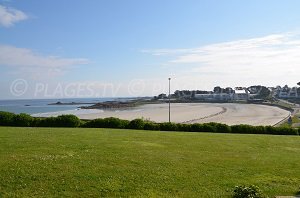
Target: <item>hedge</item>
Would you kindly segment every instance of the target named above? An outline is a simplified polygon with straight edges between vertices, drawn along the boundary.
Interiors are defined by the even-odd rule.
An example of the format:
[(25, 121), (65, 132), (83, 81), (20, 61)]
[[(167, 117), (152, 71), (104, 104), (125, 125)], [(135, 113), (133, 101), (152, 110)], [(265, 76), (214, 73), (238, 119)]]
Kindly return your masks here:
[(250, 134), (262, 134), (285, 135), (299, 135), (300, 129), (296, 129), (288, 127), (257, 126), (245, 125), (237, 125), (229, 126), (225, 124), (217, 123), (206, 123), (202, 124), (198, 123), (189, 124), (173, 123), (166, 122), (162, 123), (157, 123), (146, 120), (140, 119), (135, 119), (131, 121), (121, 119), (112, 117), (102, 119), (102, 118), (92, 120), (88, 121), (82, 121), (77, 117), (73, 115), (62, 115), (57, 117), (41, 118), (34, 118), (27, 114), (15, 114), (7, 112), (0, 112), (0, 126), (8, 126), (31, 127), (74, 127), (97, 128), (107, 128), (130, 129), (146, 130), (163, 131), (172, 131), (195, 132), (206, 132), (227, 133)]
[(34, 118), (27, 114), (22, 113), (20, 114), (14, 115), (13, 120), (13, 126), (28, 127), (32, 126), (34, 119)]
[(101, 119), (103, 118), (96, 119), (89, 121), (88, 121), (82, 125), (82, 127), (89, 128), (118, 128), (123, 129), (128, 127), (129, 121), (125, 120), (122, 120), (118, 118), (110, 117), (108, 118)]
[(61, 116), (45, 118), (34, 118), (36, 119), (35, 124), (34, 126), (37, 127), (79, 127), (81, 124), (81, 120), (77, 117), (73, 115), (61, 115)]
[(15, 114), (8, 112), (6, 112), (0, 111), (0, 125), (3, 126), (13, 126), (14, 120), (13, 121)]

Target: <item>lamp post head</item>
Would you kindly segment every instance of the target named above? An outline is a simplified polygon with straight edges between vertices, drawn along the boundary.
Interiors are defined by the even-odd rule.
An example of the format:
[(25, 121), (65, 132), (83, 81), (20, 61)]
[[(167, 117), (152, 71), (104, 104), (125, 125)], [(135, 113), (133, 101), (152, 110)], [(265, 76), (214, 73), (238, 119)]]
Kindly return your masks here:
[(168, 78), (168, 80), (171, 80), (171, 78)]

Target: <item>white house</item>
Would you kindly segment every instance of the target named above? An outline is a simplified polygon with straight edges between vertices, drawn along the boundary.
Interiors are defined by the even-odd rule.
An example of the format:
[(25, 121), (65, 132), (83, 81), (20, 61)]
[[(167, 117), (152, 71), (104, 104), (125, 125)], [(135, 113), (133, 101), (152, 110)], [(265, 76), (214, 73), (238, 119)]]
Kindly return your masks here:
[(213, 93), (209, 94), (195, 94), (195, 99), (207, 101), (227, 101), (232, 100), (232, 95), (225, 93), (220, 93), (218, 94)]
[(238, 89), (240, 90), (235, 90), (234, 97), (233, 96), (234, 100), (239, 101), (245, 101), (249, 100), (249, 95), (250, 95), (248, 91), (245, 89), (240, 89), (242, 90)]
[(280, 98), (289, 99), (296, 98), (300, 98), (300, 95), (299, 88), (295, 87), (289, 88), (290, 87), (286, 87), (282, 88), (277, 88), (277, 96)]

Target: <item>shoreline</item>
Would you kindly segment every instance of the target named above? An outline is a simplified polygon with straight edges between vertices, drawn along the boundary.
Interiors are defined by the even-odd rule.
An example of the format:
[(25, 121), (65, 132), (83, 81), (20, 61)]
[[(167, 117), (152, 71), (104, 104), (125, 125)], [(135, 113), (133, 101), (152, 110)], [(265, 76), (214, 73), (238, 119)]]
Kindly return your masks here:
[[(274, 125), (284, 119), (289, 115), (289, 111), (284, 110), (277, 107), (264, 105), (254, 104), (223, 103), (222, 103), (171, 103), (171, 121), (178, 123), (198, 123), (217, 122), (232, 125), (239, 124), (262, 125)], [(157, 122), (168, 122), (168, 103), (161, 103), (159, 104), (147, 104), (126, 109), (80, 109), (64, 111), (61, 112), (33, 114), (36, 117), (47, 117), (56, 116), (64, 114), (72, 114), (77, 116), (81, 119), (89, 120), (98, 118), (113, 117), (129, 120), (140, 118), (148, 119)]]

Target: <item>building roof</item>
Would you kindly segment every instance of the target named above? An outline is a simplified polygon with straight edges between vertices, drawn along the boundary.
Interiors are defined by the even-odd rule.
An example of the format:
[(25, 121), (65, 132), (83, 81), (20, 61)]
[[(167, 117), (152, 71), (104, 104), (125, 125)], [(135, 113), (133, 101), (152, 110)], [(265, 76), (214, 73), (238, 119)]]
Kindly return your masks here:
[(238, 94), (246, 94), (248, 93), (244, 90), (235, 90), (235, 93)]

